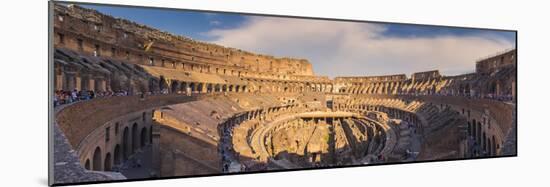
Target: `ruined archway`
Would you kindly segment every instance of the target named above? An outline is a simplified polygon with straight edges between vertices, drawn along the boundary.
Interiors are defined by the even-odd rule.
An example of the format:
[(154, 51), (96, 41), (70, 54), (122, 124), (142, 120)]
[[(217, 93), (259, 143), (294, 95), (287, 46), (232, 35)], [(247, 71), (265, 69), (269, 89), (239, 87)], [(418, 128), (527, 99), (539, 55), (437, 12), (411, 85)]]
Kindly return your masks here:
[(138, 131), (137, 123), (134, 123), (132, 126), (132, 153), (135, 153), (139, 147), (138, 146), (138, 141), (139, 139), (138, 134), (139, 136)]
[(94, 149), (92, 164), (92, 170), (98, 171), (102, 170), (102, 164), (101, 151), (100, 147), (96, 147), (95, 151)]
[(171, 84), (170, 89), (171, 87), (171, 93), (177, 93), (179, 84), (177, 81), (172, 81)]
[(123, 158), (126, 159), (128, 158), (131, 153), (130, 152), (130, 145), (129, 128), (127, 127), (125, 127), (123, 131), (122, 150), (123, 154)]
[(86, 170), (90, 170), (90, 160), (88, 159), (86, 159), (85, 164), (84, 166)]
[(159, 90), (162, 91), (167, 88), (167, 84), (165, 79), (164, 76), (161, 75), (160, 77), (158, 87), (159, 85)]
[(105, 157), (104, 164), (104, 171), (110, 171), (112, 170), (111, 163), (111, 154), (109, 153), (107, 153)]
[(113, 159), (114, 165), (118, 165), (122, 162), (121, 158), (120, 145), (117, 144), (115, 147), (114, 152), (114, 161)]
[(144, 147), (146, 145), (147, 141), (147, 131), (146, 127), (143, 127), (141, 131), (140, 143), (141, 147)]
[(193, 92), (197, 91), (195, 85), (195, 83), (190, 83), (190, 86), (189, 84), (191, 91), (192, 92)]

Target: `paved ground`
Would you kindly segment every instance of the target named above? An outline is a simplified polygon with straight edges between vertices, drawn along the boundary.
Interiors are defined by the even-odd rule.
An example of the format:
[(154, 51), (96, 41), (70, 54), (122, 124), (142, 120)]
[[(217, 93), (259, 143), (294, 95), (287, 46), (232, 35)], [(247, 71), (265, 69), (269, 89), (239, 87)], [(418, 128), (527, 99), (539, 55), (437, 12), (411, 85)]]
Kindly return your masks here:
[(135, 154), (130, 157), (126, 162), (124, 162), (120, 169), (121, 173), (129, 179), (141, 178), (149, 178), (151, 177), (152, 167), (152, 147), (151, 145), (147, 145)]
[(415, 161), (421, 148), (422, 138), (421, 140), (421, 135), (414, 133), (416, 127), (413, 126), (410, 130), (411, 132), (411, 143), (409, 149), (410, 153), (408, 158), (403, 161), (407, 161), (405, 162)]

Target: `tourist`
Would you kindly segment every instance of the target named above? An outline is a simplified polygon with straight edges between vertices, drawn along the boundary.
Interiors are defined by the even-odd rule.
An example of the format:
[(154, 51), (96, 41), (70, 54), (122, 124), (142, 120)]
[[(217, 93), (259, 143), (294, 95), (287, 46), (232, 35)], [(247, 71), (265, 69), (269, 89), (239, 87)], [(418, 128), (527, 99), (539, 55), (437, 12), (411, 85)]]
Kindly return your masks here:
[(88, 92), (91, 92), (89, 93), (90, 97), (90, 99), (93, 99), (95, 96), (94, 90), (93, 92), (92, 90)]
[(78, 93), (76, 89), (74, 89), (71, 93), (71, 97), (73, 102), (78, 100)]
[(59, 103), (58, 102), (59, 99), (58, 92), (57, 90), (54, 94), (54, 99), (53, 97), (54, 101), (54, 107), (58, 106)]

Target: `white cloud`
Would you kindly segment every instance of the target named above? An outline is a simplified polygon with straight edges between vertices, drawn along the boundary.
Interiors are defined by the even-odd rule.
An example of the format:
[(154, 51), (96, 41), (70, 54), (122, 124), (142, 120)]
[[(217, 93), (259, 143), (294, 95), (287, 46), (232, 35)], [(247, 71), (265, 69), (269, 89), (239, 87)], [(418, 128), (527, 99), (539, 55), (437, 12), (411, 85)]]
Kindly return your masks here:
[(217, 20), (213, 20), (209, 22), (210, 25), (217, 26), (221, 24), (221, 22)]
[(244, 22), (240, 27), (231, 29), (214, 29), (205, 34), (217, 39), (212, 42), (224, 45), (256, 52), (278, 56), (286, 56), (309, 59), (312, 64), (317, 75), (341, 76), (352, 75), (358, 76), (406, 73), (408, 76), (413, 72), (425, 71), (439, 69), (444, 75), (453, 75), (463, 73), (474, 72), (476, 59), (513, 47), (513, 44), (506, 40), (493, 36), (482, 35), (476, 36), (461, 36), (405, 37), (386, 36), (382, 34), (386, 29), (383, 25), (362, 23), (280, 18), (270, 18), (252, 17)]

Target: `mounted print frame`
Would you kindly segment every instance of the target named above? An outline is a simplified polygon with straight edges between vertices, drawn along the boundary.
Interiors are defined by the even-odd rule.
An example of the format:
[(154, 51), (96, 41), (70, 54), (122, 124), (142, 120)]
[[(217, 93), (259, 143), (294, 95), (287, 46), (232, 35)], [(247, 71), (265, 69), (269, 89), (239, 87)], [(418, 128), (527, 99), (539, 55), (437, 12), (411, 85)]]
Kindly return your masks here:
[(63, 185), (100, 183), (303, 170), (507, 157), (517, 156), (517, 31), (511, 30), (430, 25), (259, 14), (58, 1), (50, 1), (49, 12), (49, 185)]

